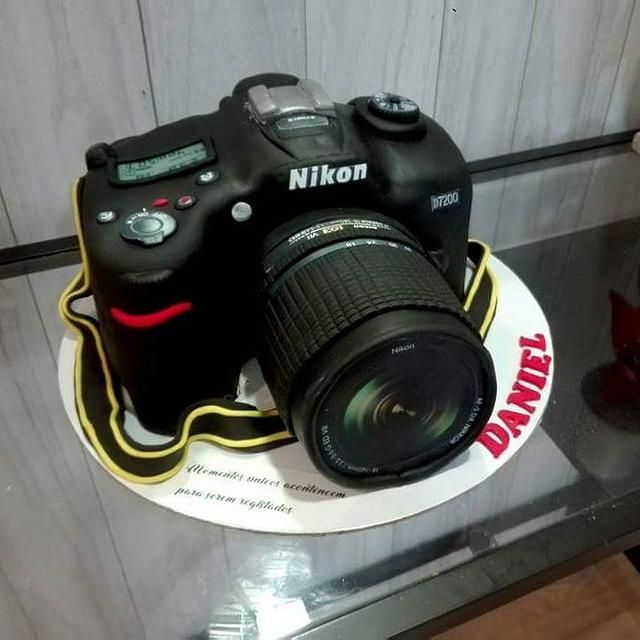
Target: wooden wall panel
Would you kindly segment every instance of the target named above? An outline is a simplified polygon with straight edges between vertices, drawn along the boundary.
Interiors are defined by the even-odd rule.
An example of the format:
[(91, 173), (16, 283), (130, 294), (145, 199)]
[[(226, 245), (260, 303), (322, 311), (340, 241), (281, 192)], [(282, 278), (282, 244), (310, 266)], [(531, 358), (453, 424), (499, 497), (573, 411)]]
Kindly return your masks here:
[(640, 156), (634, 153), (628, 153), (617, 155), (605, 155), (601, 151), (594, 164), (593, 174), (577, 226), (583, 228), (594, 226), (621, 219), (640, 215)]
[(469, 160), (507, 153), (511, 148), (522, 82), (527, 56), (535, 6), (530, 0), (503, 0), (488, 2), (481, 0), (448, 0), (446, 5), (438, 79), (435, 118), (445, 127)]
[(632, 129), (640, 129), (640, 3), (635, 0), (632, 18), (629, 22), (625, 45), (619, 67), (606, 119), (604, 133), (612, 133)]
[(513, 151), (560, 143), (572, 140), (599, 135), (603, 129), (633, 6), (633, 0), (610, 2), (603, 0), (538, 0), (516, 125)]
[(68, 193), (72, 180), (84, 170), (84, 151), (90, 143), (140, 132), (154, 125), (139, 17), (135, 3), (124, 0), (105, 2), (98, 0), (5, 0), (0, 15), (0, 149), (0, 184), (18, 243), (32, 242), (73, 233)]
[[(213, 109), (241, 76), (276, 69), (318, 79), (338, 101), (384, 88), (413, 96), (448, 129), (469, 160), (640, 126), (640, 11), (637, 0), (506, 1), (454, 0), (401, 0), (392, 4), (379, 0), (245, 0), (140, 0), (140, 6), (127, 0), (103, 3), (98, 0), (6, 0), (0, 18), (0, 82), (5, 88), (0, 105), (0, 189), (6, 202), (6, 217), (0, 204), (0, 248), (73, 233), (67, 196), (70, 181), (83, 170), (83, 152), (90, 143), (144, 131), (157, 123), (153, 108), (161, 122)], [(473, 217), (483, 235), (496, 226), (495, 213)], [(480, 210), (482, 195), (501, 191), (499, 185), (479, 189), (475, 209)], [(521, 227), (516, 226), (505, 235), (514, 242)]]
[(578, 162), (551, 162), (532, 167), (523, 173), (509, 172), (506, 181), (493, 243), (496, 249), (517, 245), (569, 232), (578, 228), (580, 215), (591, 176), (594, 155), (588, 154)]
[(57, 305), (59, 297), (80, 269), (80, 264), (33, 273), (27, 276), (35, 298), (53, 353), (57, 361), (58, 353), (61, 341), (66, 329), (58, 313)]
[(495, 180), (474, 185), (474, 200), (469, 234), (487, 242), (496, 250), (527, 243), (626, 218), (640, 215), (640, 156), (631, 152), (610, 155), (606, 151), (586, 152), (568, 162), (564, 158), (510, 170), (501, 179), (497, 171)]
[(220, 99), (231, 92), (236, 82), (243, 77), (266, 71), (288, 72), (301, 76), (305, 76), (304, 3), (297, 0), (248, 0), (241, 2), (234, 0), (142, 0), (141, 5), (153, 87), (159, 120), (162, 123), (197, 113), (215, 111)]
[(322, 83), (334, 100), (343, 101), (359, 95), (365, 95), (384, 90), (397, 92), (415, 98), (426, 112), (432, 113), (434, 105), (443, 11), (443, 0), (402, 0), (391, 4), (382, 0), (353, 0), (349, 2), (338, 0), (314, 0), (307, 2), (307, 65), (308, 75)]
[(494, 241), (499, 212), (503, 196), (506, 170), (496, 170), (482, 177), (492, 179), (481, 182), (473, 182), (473, 197), (469, 232), (469, 236), (492, 245)]
[(2, 201), (2, 195), (0, 191), (0, 249), (15, 245), (15, 237), (11, 228), (9, 220)]

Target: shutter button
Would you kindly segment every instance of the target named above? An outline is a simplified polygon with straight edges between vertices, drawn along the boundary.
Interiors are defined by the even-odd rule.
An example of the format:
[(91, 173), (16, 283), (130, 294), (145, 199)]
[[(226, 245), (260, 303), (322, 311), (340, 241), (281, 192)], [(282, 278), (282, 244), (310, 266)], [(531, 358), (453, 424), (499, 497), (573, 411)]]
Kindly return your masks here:
[(190, 194), (186, 194), (181, 196), (176, 200), (175, 204), (175, 208), (181, 210), (187, 209), (193, 206), (196, 202), (196, 197)]

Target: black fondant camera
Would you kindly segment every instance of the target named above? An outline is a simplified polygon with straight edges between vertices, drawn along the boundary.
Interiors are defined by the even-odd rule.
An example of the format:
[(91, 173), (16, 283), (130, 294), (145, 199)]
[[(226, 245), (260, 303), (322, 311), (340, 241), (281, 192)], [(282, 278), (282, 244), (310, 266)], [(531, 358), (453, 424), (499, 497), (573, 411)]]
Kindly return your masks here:
[(348, 484), (402, 481), (426, 475), (472, 442), (490, 415), (496, 391), (492, 361), (462, 305), (471, 196), (470, 176), (460, 152), (445, 131), (406, 98), (386, 93), (356, 98), (347, 104), (335, 104), (317, 83), (288, 75), (266, 74), (242, 80), (214, 113), (190, 117), (137, 136), (89, 148), (81, 198), (82, 224), (94, 294), (108, 357), (129, 393), (141, 422), (150, 430), (173, 434), (179, 415), (191, 404), (209, 397), (233, 397), (242, 364), (256, 355), (285, 426), (299, 438), (322, 473)]

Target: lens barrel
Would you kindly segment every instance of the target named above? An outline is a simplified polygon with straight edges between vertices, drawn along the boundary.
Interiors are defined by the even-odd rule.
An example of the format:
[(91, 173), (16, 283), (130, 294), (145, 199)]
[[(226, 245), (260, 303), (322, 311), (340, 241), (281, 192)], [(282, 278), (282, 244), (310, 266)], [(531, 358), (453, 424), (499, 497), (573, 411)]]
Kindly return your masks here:
[(264, 276), (260, 363), (278, 409), (289, 429), (298, 437), (321, 472), (346, 486), (392, 485), (417, 479), (433, 472), (473, 442), (490, 415), (495, 397), (495, 377), (492, 362), (463, 306), (418, 243), (407, 230), (389, 218), (363, 210), (341, 209), (310, 213), (276, 230), (266, 240), (263, 262)]

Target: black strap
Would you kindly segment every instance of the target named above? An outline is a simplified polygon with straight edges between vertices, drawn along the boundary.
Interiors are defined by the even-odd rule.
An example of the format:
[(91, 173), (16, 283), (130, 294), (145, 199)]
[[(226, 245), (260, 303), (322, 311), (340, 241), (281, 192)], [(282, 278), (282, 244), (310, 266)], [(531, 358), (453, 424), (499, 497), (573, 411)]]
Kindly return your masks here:
[[(167, 443), (160, 445), (144, 445), (132, 439), (124, 429), (124, 406), (121, 394), (121, 386), (107, 359), (97, 320), (72, 308), (75, 302), (92, 295), (79, 213), (78, 182), (73, 187), (72, 200), (82, 259), (82, 269), (62, 294), (59, 305), (60, 316), (78, 337), (74, 369), (74, 389), (77, 413), (83, 432), (102, 461), (113, 473), (127, 480), (140, 483), (151, 483), (163, 481), (175, 475), (185, 461), (189, 443), (199, 439), (237, 450), (252, 452), (265, 450), (294, 442), (295, 438), (285, 427), (275, 410), (262, 412), (247, 404), (219, 399), (210, 399), (190, 406), (180, 418), (176, 435)], [(470, 241), (469, 246), (469, 258), (474, 266), (474, 274), (469, 286), (464, 306), (484, 338), (495, 314), (497, 295), (495, 278), (486, 265), (491, 251), (482, 242)]]
[(489, 269), (488, 264), (491, 252), (488, 246), (481, 241), (470, 240), (468, 244), (468, 259), (474, 268), (472, 279), (467, 288), (464, 304), (464, 308), (478, 329), (480, 336), (484, 339), (494, 319), (497, 306), (497, 300), (498, 286), (493, 272)]

